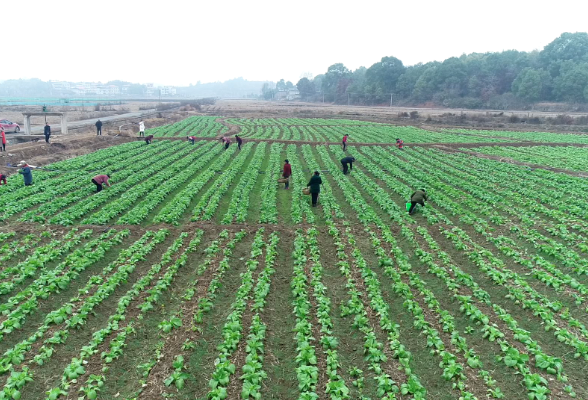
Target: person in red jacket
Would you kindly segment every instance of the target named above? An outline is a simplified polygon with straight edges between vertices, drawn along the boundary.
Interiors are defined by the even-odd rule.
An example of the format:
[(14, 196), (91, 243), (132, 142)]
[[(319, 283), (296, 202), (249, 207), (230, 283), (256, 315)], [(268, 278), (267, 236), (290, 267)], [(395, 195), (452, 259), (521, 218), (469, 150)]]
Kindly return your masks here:
[(99, 192), (103, 189), (103, 185), (105, 184), (109, 187), (111, 186), (109, 182), (108, 181), (110, 177), (109, 175), (97, 175), (91, 180), (97, 187), (97, 192)]
[(241, 150), (241, 147), (243, 142), (242, 138), (237, 135), (235, 135), (236, 140), (238, 145), (238, 149)]
[(346, 149), (348, 136), (350, 135), (346, 134), (345, 134), (342, 140), (343, 150), (344, 152)]
[(289, 185), (290, 177), (292, 174), (291, 164), (290, 164), (288, 159), (286, 159), (285, 162), (283, 169), (283, 173), (282, 176), (287, 179), (285, 183), (285, 188), (286, 190), (289, 189)]
[(0, 151), (6, 151), (6, 138), (4, 130), (0, 126), (0, 144), (1, 149)]
[(191, 142), (192, 145), (194, 145), (196, 138), (197, 137), (191, 136), (187, 136), (187, 140)]
[(398, 149), (403, 150), (403, 146), (404, 144), (403, 140), (402, 140), (398, 138), (396, 140), (396, 145)]
[(146, 144), (151, 144), (152, 141), (154, 136), (152, 135), (148, 135), (150, 136), (145, 137), (145, 140)]
[(7, 185), (7, 179), (6, 175), (0, 173), (0, 186), (4, 184), (5, 185)]

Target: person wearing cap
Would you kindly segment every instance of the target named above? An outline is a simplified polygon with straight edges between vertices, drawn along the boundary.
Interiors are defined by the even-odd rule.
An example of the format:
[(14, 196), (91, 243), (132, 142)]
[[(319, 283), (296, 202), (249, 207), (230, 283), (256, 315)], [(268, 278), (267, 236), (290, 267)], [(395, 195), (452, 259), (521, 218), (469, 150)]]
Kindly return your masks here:
[(342, 140), (343, 150), (344, 151), (345, 151), (347, 146), (347, 142), (349, 134), (345, 134)]
[(51, 130), (50, 126), (48, 122), (46, 122), (46, 124), (44, 128), (44, 134), (46, 143), (49, 143), (49, 139), (51, 135)]
[(18, 165), (18, 167), (22, 167), (21, 168), (18, 172), (23, 175), (24, 182), (25, 186), (29, 186), (33, 184), (33, 178), (31, 168), (23, 159)]
[(98, 175), (93, 178), (92, 178), (91, 182), (95, 184), (97, 187), (97, 192), (99, 192), (103, 189), (103, 185), (105, 184), (109, 187), (111, 186), (109, 182), (108, 181), (110, 177), (108, 174), (106, 175)]
[(0, 128), (0, 151), (6, 151), (6, 138), (4, 130), (1, 126)]
[(195, 136), (187, 136), (187, 140), (191, 142), (192, 145), (194, 145), (196, 138)]
[(426, 189), (419, 189), (414, 192), (411, 196), (411, 205), (409, 211), (409, 215), (412, 215), (414, 212), (417, 204), (419, 204), (424, 207), (425, 207), (425, 203), (424, 203), (427, 199)]

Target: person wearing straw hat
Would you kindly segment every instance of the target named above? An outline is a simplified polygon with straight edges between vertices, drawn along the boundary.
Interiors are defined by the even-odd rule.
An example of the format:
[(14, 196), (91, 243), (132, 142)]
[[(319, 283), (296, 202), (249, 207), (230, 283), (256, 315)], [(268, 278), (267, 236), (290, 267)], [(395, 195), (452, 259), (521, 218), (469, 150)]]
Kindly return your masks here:
[(32, 167), (27, 164), (25, 160), (21, 161), (20, 162), (17, 166), (22, 168), (18, 171), (18, 173), (23, 175), (24, 182), (25, 186), (29, 186), (33, 184), (33, 178), (31, 168)]

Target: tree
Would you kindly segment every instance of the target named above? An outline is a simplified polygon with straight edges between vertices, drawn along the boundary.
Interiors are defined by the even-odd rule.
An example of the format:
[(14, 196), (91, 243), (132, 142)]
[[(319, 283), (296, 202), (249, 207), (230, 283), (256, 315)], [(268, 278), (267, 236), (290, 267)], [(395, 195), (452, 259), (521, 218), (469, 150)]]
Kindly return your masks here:
[(285, 83), (284, 79), (281, 79), (276, 85), (276, 90), (279, 91), (283, 91), (287, 89), (286, 83)]
[(287, 81), (285, 85), (286, 85), (286, 89), (293, 89), (294, 87), (293, 83), (291, 81)]
[(561, 75), (554, 79), (554, 91), (557, 99), (559, 100), (575, 102), (583, 102), (585, 99), (584, 93), (588, 84), (588, 63), (576, 64), (571, 61), (567, 61), (561, 66)]
[(298, 82), (296, 86), (300, 93), (302, 100), (307, 100), (313, 97), (314, 96), (316, 91), (314, 83), (309, 80), (308, 78), (304, 77), (303, 76)]
[(430, 100), (435, 92), (436, 88), (436, 74), (438, 66), (437, 65), (433, 65), (426, 69), (416, 82), (414, 88), (413, 95), (416, 100), (421, 101), (425, 101)]
[(576, 61), (588, 61), (588, 33), (584, 32), (570, 33), (567, 32), (562, 34), (562, 35), (544, 47), (544, 49), (540, 54), (540, 59), (546, 66), (554, 62), (559, 61), (573, 60)]
[(341, 63), (330, 65), (322, 81), (322, 88), (328, 100), (336, 102), (338, 98), (341, 98), (350, 82), (351, 71)]
[(401, 61), (394, 57), (390, 56), (388, 57), (383, 57), (380, 62), (374, 64), (367, 69), (365, 73), (366, 84), (368, 86), (371, 93), (387, 96), (393, 91), (397, 84), (400, 77), (404, 73), (406, 69)]
[(420, 63), (413, 66), (407, 67), (404, 74), (400, 76), (396, 85), (394, 92), (397, 97), (405, 99), (412, 97), (415, 86), (420, 77), (428, 67), (428, 63), (426, 66)]
[(547, 72), (543, 70), (538, 70), (531, 68), (524, 68), (519, 74), (512, 84), (512, 91), (517, 97), (530, 102), (534, 102), (543, 99), (547, 99), (549, 94), (547, 93), (550, 86), (551, 78)]
[(262, 92), (262, 98), (266, 100), (271, 100), (273, 97), (275, 93), (275, 89), (273, 88), (273, 84), (271, 83), (265, 82), (267, 83), (264, 83), (261, 90)]

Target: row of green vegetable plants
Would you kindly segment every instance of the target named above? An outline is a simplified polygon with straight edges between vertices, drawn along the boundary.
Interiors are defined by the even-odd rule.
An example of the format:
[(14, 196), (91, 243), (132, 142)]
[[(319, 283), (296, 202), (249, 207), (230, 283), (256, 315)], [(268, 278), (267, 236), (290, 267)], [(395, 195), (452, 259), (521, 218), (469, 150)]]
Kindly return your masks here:
[[(235, 298), (229, 308), (230, 312), (227, 317), (221, 331), (223, 339), (216, 348), (219, 352), (214, 362), (215, 368), (209, 381), (209, 390), (206, 397), (213, 400), (220, 400), (228, 397), (228, 388), (233, 374), (235, 374), (237, 367), (234, 362), (234, 355), (240, 345), (244, 329), (243, 324), (243, 317), (246, 312), (251, 309), (253, 297), (251, 293), (255, 286), (255, 281), (259, 274), (257, 270), (263, 255), (263, 250), (266, 245), (264, 241), (264, 228), (260, 228), (257, 232), (252, 243), (249, 259), (245, 262), (246, 268), (245, 272), (240, 274), (241, 279), (241, 283), (235, 294)], [(250, 391), (247, 397), (244, 398), (249, 398)]]
[(105, 204), (121, 195), (129, 195), (129, 189), (137, 185), (146, 180), (150, 180), (159, 173), (166, 170), (169, 167), (175, 165), (191, 152), (190, 148), (183, 148), (178, 152), (173, 145), (158, 157), (157, 154), (150, 156), (148, 166), (133, 174), (123, 181), (119, 182), (113, 176), (112, 186), (90, 196), (84, 199), (60, 213), (49, 219), (50, 223), (54, 224), (71, 225), (76, 220), (100, 208)]
[(39, 247), (27, 258), (14, 266), (5, 268), (0, 271), (0, 294), (4, 295), (10, 293), (14, 288), (23, 283), (27, 279), (39, 273), (44, 271), (45, 266), (52, 261), (56, 260), (69, 252), (84, 240), (90, 237), (92, 230), (85, 230), (80, 234), (76, 227), (69, 232), (60, 240), (55, 239), (43, 246)]
[(110, 248), (121, 243), (123, 239), (129, 235), (128, 231), (117, 232), (110, 230), (92, 241), (68, 254), (64, 261), (58, 264), (54, 269), (42, 272), (37, 279), (0, 305), (0, 311), (6, 318), (1, 318), (0, 328), (2, 335), (11, 332), (15, 329), (21, 328), (27, 316), (37, 310), (41, 300), (45, 300), (55, 293), (67, 289), (71, 282), (78, 278), (83, 271), (102, 259)]
[[(163, 355), (153, 362), (144, 365), (144, 380), (142, 386), (137, 392), (137, 396), (144, 392), (158, 391), (166, 386), (183, 386), (187, 378), (184, 371), (183, 360), (194, 347), (194, 339), (202, 330), (205, 315), (213, 309), (224, 274), (231, 268), (230, 258), (235, 247), (247, 235), (246, 231), (240, 231), (234, 234), (231, 240), (228, 230), (223, 230), (218, 236), (217, 240), (212, 241), (204, 251), (206, 257), (196, 268), (196, 276), (201, 276), (212, 267), (211, 281), (197, 279), (192, 282), (181, 297), (181, 303), (175, 308), (183, 312), (174, 312), (170, 309), (171, 317), (165, 319), (158, 325), (164, 336), (164, 342), (162, 346)], [(160, 296), (155, 293), (138, 306), (142, 310), (150, 310), (158, 300)], [(164, 369), (166, 378), (164, 382), (160, 382), (157, 378), (152, 379), (154, 368)], [(173, 344), (179, 341), (184, 343), (181, 347), (182, 353), (177, 355), (177, 347)], [(182, 327), (186, 327), (181, 336), (176, 331)], [(173, 362), (182, 367), (177, 372)], [(171, 363), (173, 371), (167, 367)], [(168, 347), (172, 349), (166, 351)]]
[(0, 243), (4, 243), (0, 249), (0, 262), (6, 266), (8, 265), (7, 261), (27, 253), (32, 248), (38, 245), (42, 240), (42, 239), (51, 237), (51, 231), (44, 231), (39, 234), (26, 234), (23, 238), (14, 240), (8, 243), (8, 239), (15, 235), (12, 232), (12, 236), (6, 235), (0, 235)]
[(264, 142), (257, 145), (253, 156), (235, 187), (232, 194), (227, 210), (224, 216), (221, 220), (221, 224), (229, 224), (233, 222), (241, 223), (245, 222), (249, 205), (249, 196), (255, 185), (260, 174), (260, 170), (263, 162), (266, 156), (266, 143)]
[(259, 223), (278, 223), (277, 212), (277, 189), (276, 180), (282, 177), (281, 165), (282, 161), (281, 157), (284, 145), (280, 143), (273, 143), (270, 148), (269, 161), (261, 187), (261, 195), (260, 214)]
[[(62, 196), (58, 197), (58, 192), (51, 190), (47, 191), (48, 198), (45, 193), (41, 197), (33, 196), (30, 201), (32, 205), (40, 203), (40, 206), (22, 214), (19, 221), (45, 223), (47, 219), (54, 216), (69, 206), (92, 195), (96, 190), (95, 186), (90, 182), (95, 173), (86, 177), (87, 180), (82, 185), (77, 175), (75, 179), (69, 179), (67, 191), (61, 193), (61, 189), (57, 189)], [(162, 151), (163, 144), (155, 145), (147, 149), (143, 148), (138, 157), (132, 157), (128, 159), (122, 160), (99, 172), (111, 175), (112, 179), (110, 182), (122, 181), (127, 178), (149, 166), (153, 161), (148, 159), (160, 152), (164, 156), (172, 153), (175, 146), (170, 146), (170, 149)], [(54, 187), (60, 187), (56, 183)], [(22, 206), (21, 210), (27, 209)], [(76, 186), (71, 187), (72, 184)]]
[[(533, 341), (527, 336), (519, 336), (518, 339), (526, 338), (520, 342), (524, 343), (528, 350), (535, 355), (537, 360), (553, 359), (553, 357), (548, 356), (541, 352), (540, 348), (537, 343)], [(504, 322), (508, 325), (509, 329), (513, 330), (515, 334), (515, 340), (517, 337), (521, 332), (517, 331), (516, 322), (505, 311), (501, 309), (496, 305), (494, 305), (494, 310), (499, 318), (503, 319)], [(398, 185), (400, 183), (397, 181), (392, 179), (387, 181), (388, 187), (394, 187), (394, 185)], [(567, 380), (561, 371), (557, 372), (559, 378), (563, 381)], [(377, 167), (371, 171), (376, 175), (379, 171), (381, 175), (382, 174), (379, 168)], [(536, 388), (538, 393), (542, 393), (543, 389), (539, 387), (535, 387), (535, 389), (529, 389), (533, 392)], [(539, 364), (543, 365), (543, 362), (537, 361), (537, 367), (541, 368)], [(369, 164), (364, 161), (365, 168), (369, 168)], [(509, 349), (503, 348), (502, 351), (510, 351)], [(382, 165), (385, 161), (384, 157), (381, 161)], [(407, 191), (410, 189), (406, 188), (403, 190)], [(380, 177), (380, 179), (385, 179), (385, 177)], [(485, 319), (481, 319), (481, 321), (486, 321)], [(550, 371), (550, 369), (542, 368), (547, 370)], [(406, 175), (404, 175), (404, 179), (406, 179)], [(538, 398), (542, 398), (539, 395)], [(568, 389), (571, 391), (571, 388)]]
[[(454, 383), (454, 388), (460, 391), (462, 397), (469, 399), (476, 398), (467, 389), (468, 376), (464, 375), (464, 368), (474, 368), (465, 362), (467, 358), (463, 357), (464, 362), (460, 361), (459, 357), (447, 350), (445, 344), (439, 335), (439, 331), (426, 321), (422, 309), (411, 294), (403, 304), (413, 315), (416, 320), (414, 324), (416, 328), (422, 331), (425, 335), (432, 353), (441, 359), (439, 366), (443, 371), (443, 377)], [(383, 232), (384, 237), (394, 240), (389, 230), (370, 206), (366, 203), (361, 194), (338, 169), (324, 146), (318, 146), (317, 150), (326, 166), (331, 170), (336, 171), (334, 178), (341, 178), (336, 180), (348, 202), (357, 213), (359, 219), (365, 226), (368, 233), (370, 232), (370, 224), (375, 223)], [(404, 284), (400, 274), (387, 260), (384, 265), (389, 267), (384, 270), (391, 279), (398, 278), (400, 283)], [(424, 299), (431, 301), (435, 299), (431, 292)], [(460, 347), (456, 347), (457, 352), (461, 351)], [(385, 253), (379, 252), (380, 257)], [(359, 182), (367, 181), (365, 178)], [(342, 152), (336, 145), (336, 149)], [(474, 379), (473, 375), (468, 379)], [(357, 174), (358, 170), (352, 173)]]
[(213, 217), (215, 212), (219, 205), (222, 198), (229, 189), (232, 183), (240, 172), (242, 168), (245, 164), (251, 152), (255, 146), (251, 143), (246, 143), (238, 154), (231, 163), (219, 176), (213, 184), (201, 197), (192, 212), (192, 221), (205, 220), (209, 220)]
[[(557, 259), (563, 266), (571, 269), (578, 274), (588, 274), (588, 260), (584, 259), (575, 251), (553, 239), (547, 237), (532, 227), (538, 224), (535, 217), (536, 213), (518, 205), (522, 203), (515, 200), (521, 195), (511, 192), (504, 193), (504, 190), (500, 190), (502, 198), (497, 194), (494, 186), (485, 182), (479, 182), (475, 185), (469, 182), (471, 176), (438, 162), (434, 162), (437, 169), (431, 174), (439, 179), (438, 184), (444, 181), (448, 182), (449, 176), (452, 184), (459, 184), (458, 189), (452, 189), (450, 184), (444, 184), (445, 191), (456, 197), (461, 196), (462, 190), (472, 195), (478, 199), (478, 204), (468, 200), (467, 206), (479, 212), (483, 212), (478, 205), (488, 203), (485, 207), (492, 210), (487, 219), (492, 223), (499, 226), (509, 224), (510, 231), (516, 234), (516, 236), (530, 243), (541, 253)], [(540, 257), (536, 257), (536, 262), (540, 265), (544, 265), (549, 262)], [(571, 238), (560, 230), (560, 236), (565, 236), (566, 240)], [(517, 219), (521, 220), (521, 224), (514, 224)], [(504, 214), (510, 216), (509, 220), (505, 219)], [(442, 173), (446, 171), (452, 174)]]
[[(203, 235), (203, 230), (197, 230), (186, 247), (184, 247), (184, 241), (189, 235), (183, 231), (162, 256), (161, 260), (158, 264), (154, 264), (119, 300), (116, 312), (109, 316), (107, 325), (94, 333), (90, 342), (65, 370), (59, 390), (66, 393), (81, 392), (83, 398), (93, 399), (97, 398), (101, 387), (106, 380), (105, 376), (97, 374), (108, 372), (110, 364), (123, 355), (130, 335), (135, 333), (135, 327), (149, 309), (143, 307), (140, 314), (131, 320), (126, 315), (129, 309), (149, 296), (160, 295), (168, 289), (180, 268), (184, 267), (188, 261), (188, 255), (196, 250), (200, 243)], [(74, 377), (67, 375), (73, 365), (80, 365), (80, 360), (82, 366), (86, 364), (91, 365), (91, 370)], [(93, 357), (97, 357), (99, 353), (101, 362), (89, 362)], [(78, 378), (82, 375), (89, 375), (84, 384)], [(108, 338), (111, 338), (110, 342), (106, 346)]]
[[(138, 147), (138, 143), (128, 143), (96, 151), (85, 155), (51, 164), (45, 167), (56, 171), (40, 170), (34, 172), (34, 185), (27, 187), (23, 187), (21, 179), (15, 179), (17, 175), (12, 176), (13, 179), (8, 178), (7, 185), (0, 186), (0, 195), (8, 202), (0, 207), (4, 207), (9, 204), (11, 204), (15, 201), (25, 199), (34, 194), (42, 193), (53, 186), (47, 182), (54, 181), (60, 183), (68, 182), (67, 177), (60, 177), (64, 171), (89, 171), (93, 170), (94, 164), (98, 167), (104, 163), (108, 163), (111, 158), (120, 157), (126, 154), (134, 154)], [(70, 178), (74, 175), (65, 173)], [(0, 213), (3, 209), (4, 208), (0, 208)]]
[(222, 170), (235, 154), (236, 148), (233, 146), (222, 153), (222, 155), (216, 157), (215, 161), (209, 164), (209, 166), (190, 181), (187, 186), (178, 193), (165, 205), (153, 219), (154, 222), (166, 222), (175, 225), (179, 225), (184, 213), (188, 208), (194, 197), (198, 195), (203, 188), (217, 175), (217, 171)]
[[(93, 309), (107, 299), (115, 290), (118, 286), (125, 282), (130, 274), (135, 270), (137, 263), (144, 259), (158, 244), (164, 241), (168, 234), (167, 230), (161, 230), (156, 233), (149, 231), (128, 248), (120, 252), (117, 259), (104, 268), (101, 274), (89, 277), (87, 284), (79, 290), (77, 295), (57, 309), (48, 313), (44, 319), (44, 323), (39, 327), (28, 337), (5, 352), (0, 362), (2, 366), (2, 373), (11, 372), (1, 392), (8, 398), (14, 398), (15, 392), (20, 392), (28, 381), (32, 381), (33, 375), (31, 370), (36, 365), (43, 365), (52, 357), (57, 346), (66, 342), (71, 329), (79, 329), (85, 325), (87, 320), (93, 313)], [(52, 390), (53, 394), (48, 394), (48, 398), (58, 395), (59, 390)], [(35, 353), (29, 356), (25, 358), (28, 353)], [(21, 365), (26, 360), (26, 365)]]
[[(454, 203), (451, 199), (444, 200), (441, 194), (437, 199), (445, 202), (444, 208), (456, 215), (460, 215), (460, 220), (469, 224), (473, 224), (477, 232), (484, 236), (488, 242), (494, 244), (503, 254), (514, 259), (515, 263), (520, 265), (530, 270), (535, 278), (561, 292), (567, 287), (566, 294), (571, 294), (578, 305), (584, 303), (588, 288), (571, 276), (563, 272), (560, 268), (539, 255), (527, 256), (524, 248), (511, 239), (502, 235), (496, 236), (489, 228), (487, 222)], [(588, 263), (573, 251), (562, 247), (559, 243), (541, 234), (536, 230), (527, 228), (524, 224), (518, 225), (511, 220), (509, 230), (519, 238), (530, 243), (540, 251), (561, 261), (563, 266), (570, 266), (576, 273), (580, 274)], [(448, 193), (461, 200), (463, 193), (446, 184), (441, 184), (442, 181), (432, 180), (429, 185), (443, 188), (444, 193)], [(504, 206), (495, 206), (494, 209), (503, 209), (506, 214), (513, 214), (513, 221), (516, 217), (527, 214), (526, 209), (519, 209), (513, 205), (508, 204)], [(459, 201), (473, 210), (483, 213), (479, 208), (479, 202), (467, 200)], [(460, 188), (464, 188), (469, 193), (469, 183), (452, 176), (451, 180), (461, 184)], [(496, 214), (488, 220), (499, 222), (498, 226), (503, 224), (502, 220), (497, 221)], [(443, 166), (439, 167), (437, 172), (442, 174)], [(526, 218), (532, 218), (531, 213)], [(482, 192), (482, 199), (486, 193)], [(475, 185), (479, 188), (483, 185)]]

